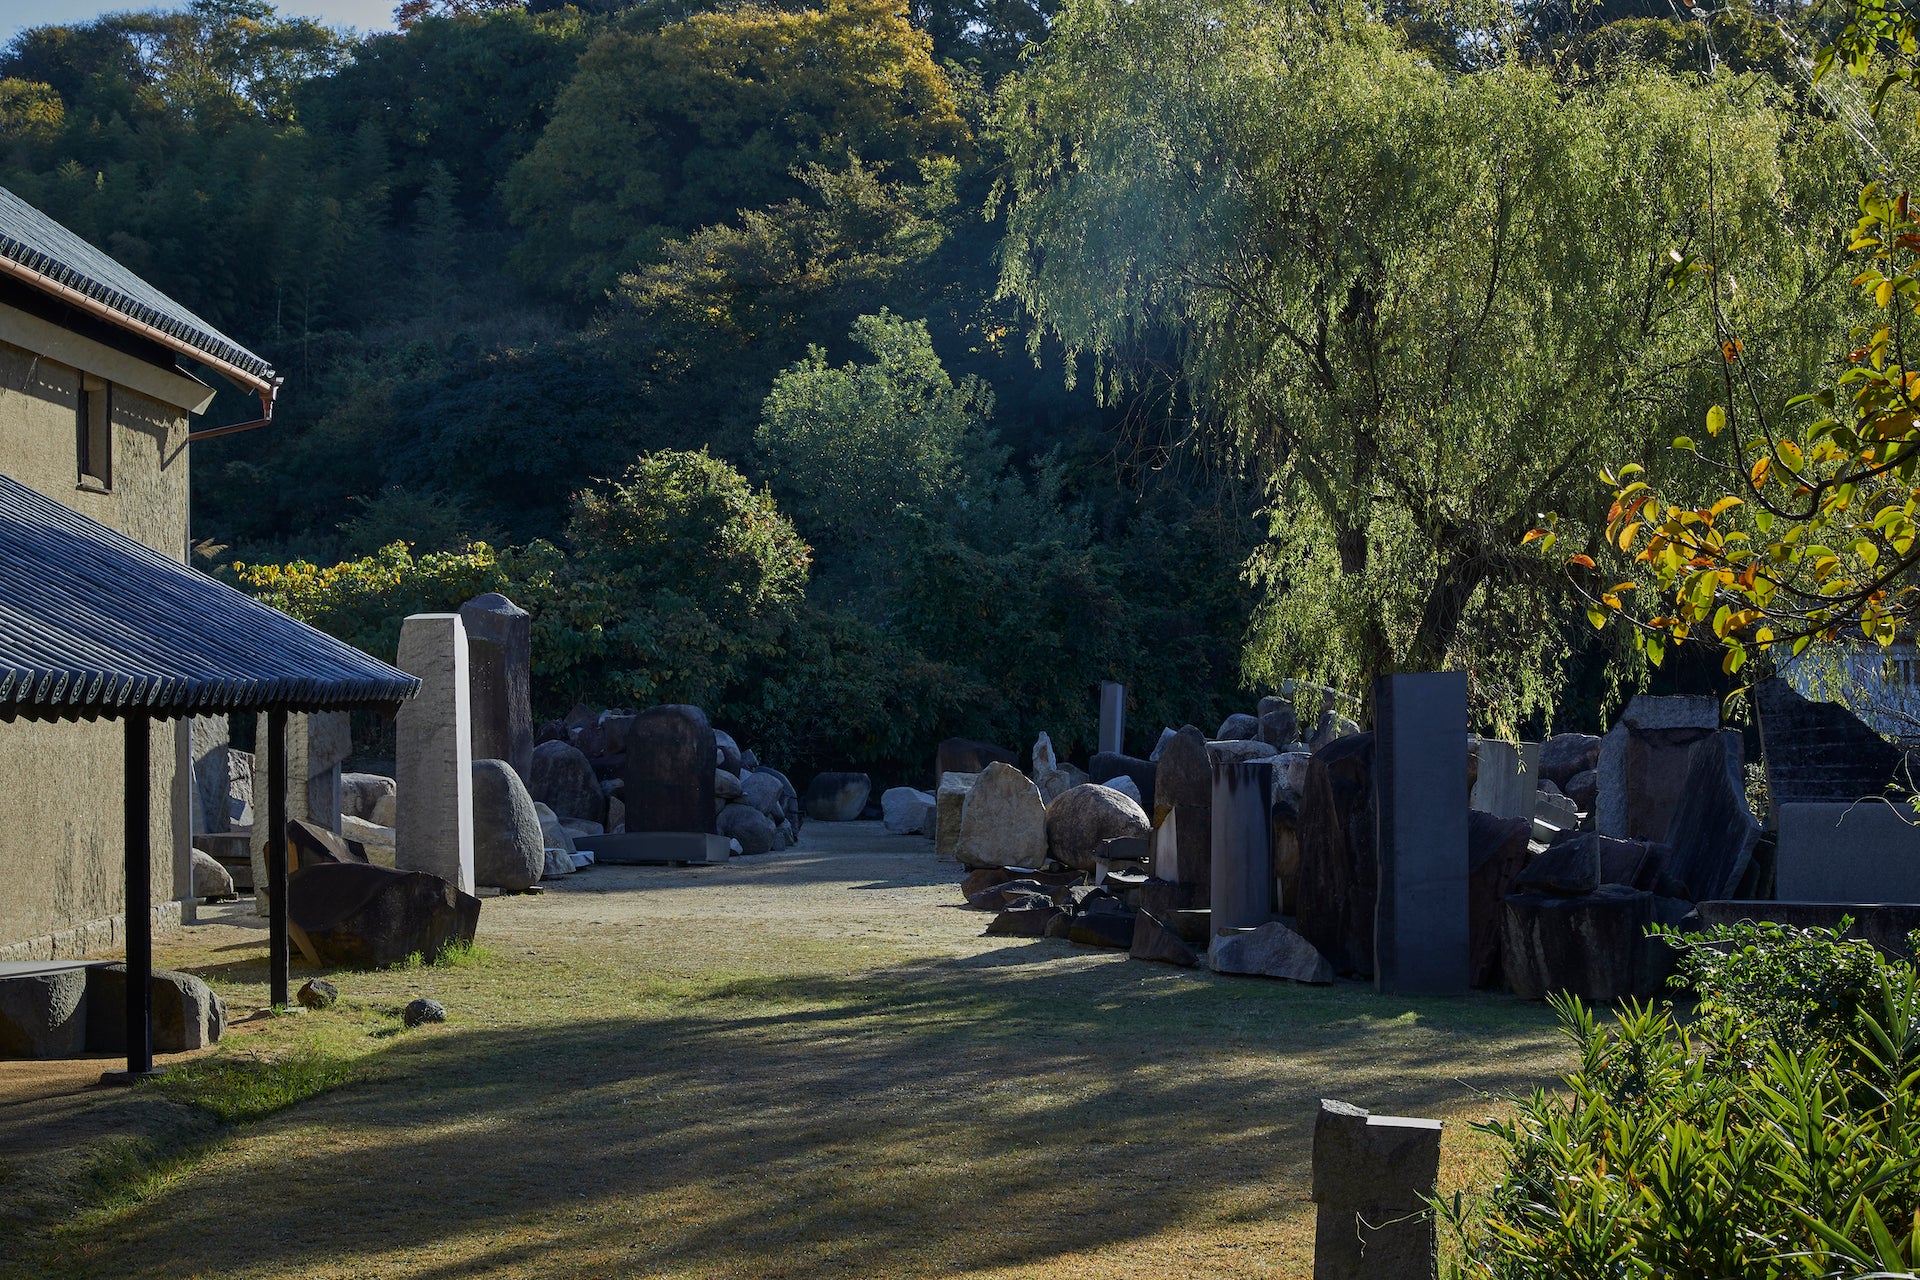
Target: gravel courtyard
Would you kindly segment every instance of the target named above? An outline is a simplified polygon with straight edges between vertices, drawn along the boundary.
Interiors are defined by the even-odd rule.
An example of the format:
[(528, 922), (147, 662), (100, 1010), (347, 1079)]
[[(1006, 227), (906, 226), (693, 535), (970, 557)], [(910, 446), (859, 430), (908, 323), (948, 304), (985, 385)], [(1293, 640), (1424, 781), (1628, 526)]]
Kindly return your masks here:
[[(1307, 1198), (1311, 1124), (1318, 1097), (1448, 1120), (1443, 1190), (1485, 1180), (1492, 1149), (1466, 1122), (1501, 1110), (1495, 1095), (1544, 1084), (1568, 1061), (1547, 1009), (1492, 995), (1455, 1000), (1387, 999), (1356, 983), (1316, 989), (1167, 968), (1061, 942), (980, 937), (987, 917), (959, 907), (957, 866), (937, 860), (928, 841), (856, 823), (809, 826), (793, 850), (706, 869), (598, 868), (551, 884), (543, 895), (488, 899), (473, 963), (337, 975), (339, 1006), (295, 1017), (252, 1016), (265, 1000), (264, 931), (244, 915), (187, 929), (163, 943), (158, 962), (202, 974), (223, 994), (236, 1025), (215, 1055), (342, 1064), (347, 1082), (257, 1123), (224, 1128), (151, 1086), (129, 1094), (90, 1087), (101, 1064), (0, 1063), (0, 1220), (11, 1236), (0, 1273), (112, 1276), (1160, 1277), (1301, 1276), (1310, 1272), (1312, 1207)], [(449, 1022), (403, 1033), (396, 1011), (417, 994), (442, 1000)], [(151, 1158), (138, 1178), (121, 1174), (130, 1153)]]

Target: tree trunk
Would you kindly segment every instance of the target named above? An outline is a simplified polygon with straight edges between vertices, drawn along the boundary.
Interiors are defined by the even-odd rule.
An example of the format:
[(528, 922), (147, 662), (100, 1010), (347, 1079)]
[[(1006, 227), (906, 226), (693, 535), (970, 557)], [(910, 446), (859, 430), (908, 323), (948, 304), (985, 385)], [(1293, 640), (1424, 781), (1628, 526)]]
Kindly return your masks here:
[(1475, 549), (1444, 553), (1439, 570), (1428, 593), (1419, 624), (1407, 651), (1404, 669), (1412, 671), (1435, 671), (1441, 668), (1458, 633), (1464, 611), (1487, 572), (1488, 560)]

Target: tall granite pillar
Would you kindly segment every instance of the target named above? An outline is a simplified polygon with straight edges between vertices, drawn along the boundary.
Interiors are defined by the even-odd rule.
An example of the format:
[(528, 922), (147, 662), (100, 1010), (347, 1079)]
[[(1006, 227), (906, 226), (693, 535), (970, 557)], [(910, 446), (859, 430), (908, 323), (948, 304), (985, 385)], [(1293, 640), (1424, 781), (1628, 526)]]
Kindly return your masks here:
[(1437, 1272), (1437, 1236), (1434, 1215), (1426, 1197), (1436, 1194), (1442, 1122), (1438, 1120), (1375, 1115), (1349, 1104), (1322, 1098), (1315, 1127), (1312, 1160), (1312, 1198), (1317, 1204), (1313, 1280), (1432, 1280)]
[(1126, 685), (1112, 681), (1102, 681), (1100, 688), (1100, 707), (1098, 741), (1098, 751), (1117, 755), (1124, 754), (1124, 742)]
[(530, 706), (531, 615), (500, 593), (484, 593), (460, 606), (459, 615), (466, 632), (469, 651), (469, 678), (474, 758), (505, 760), (526, 784), (530, 782), (534, 730)]
[(1375, 905), (1375, 989), (1394, 994), (1450, 994), (1468, 991), (1470, 974), (1468, 821), (1467, 678), (1464, 673), (1424, 673), (1383, 677), (1375, 683), (1376, 738), (1374, 759), (1378, 880)]
[(702, 710), (690, 705), (655, 706), (637, 716), (628, 731), (624, 781), (625, 824), (627, 833), (654, 832), (715, 833), (716, 737)]
[(419, 695), (401, 705), (396, 724), (396, 864), (399, 870), (429, 872), (469, 895), (475, 891), (472, 767), (471, 689), (465, 628), (458, 614), (415, 614), (404, 619), (396, 666), (423, 681)]
[(1272, 920), (1277, 912), (1271, 817), (1274, 766), (1268, 761), (1222, 761), (1212, 764), (1211, 847), (1211, 926), (1214, 936), (1226, 931), (1258, 926)]

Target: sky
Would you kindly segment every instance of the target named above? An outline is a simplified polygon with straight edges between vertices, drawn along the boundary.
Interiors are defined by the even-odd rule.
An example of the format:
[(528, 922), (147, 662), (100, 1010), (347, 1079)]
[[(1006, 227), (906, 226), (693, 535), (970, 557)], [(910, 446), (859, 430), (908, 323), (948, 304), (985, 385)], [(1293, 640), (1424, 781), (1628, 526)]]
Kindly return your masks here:
[[(178, 5), (141, 0), (121, 0), (117, 3), (96, 0), (0, 0), (0, 44), (11, 40), (18, 32), (31, 26), (68, 24), (85, 21), (108, 12), (172, 8)], [(399, 0), (276, 0), (276, 6), (283, 14), (314, 17), (331, 26), (350, 26), (363, 30), (392, 29), (392, 10)]]

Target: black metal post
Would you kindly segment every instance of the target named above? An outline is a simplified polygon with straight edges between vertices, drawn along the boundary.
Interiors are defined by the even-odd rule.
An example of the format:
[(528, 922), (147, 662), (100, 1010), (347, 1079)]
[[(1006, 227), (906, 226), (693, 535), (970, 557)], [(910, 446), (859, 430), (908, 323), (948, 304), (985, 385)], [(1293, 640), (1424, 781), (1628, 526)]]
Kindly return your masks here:
[(126, 982), (125, 1001), (127, 1076), (134, 1080), (153, 1071), (150, 1015), (152, 958), (151, 891), (151, 806), (150, 717), (143, 713), (125, 717), (125, 765), (124, 798)]
[(287, 754), (286, 737), (288, 714), (284, 709), (269, 710), (267, 752), (269, 776), (267, 830), (264, 851), (267, 865), (270, 956), (270, 1004), (277, 1009), (289, 1005), (289, 970), (290, 966), (287, 891)]

